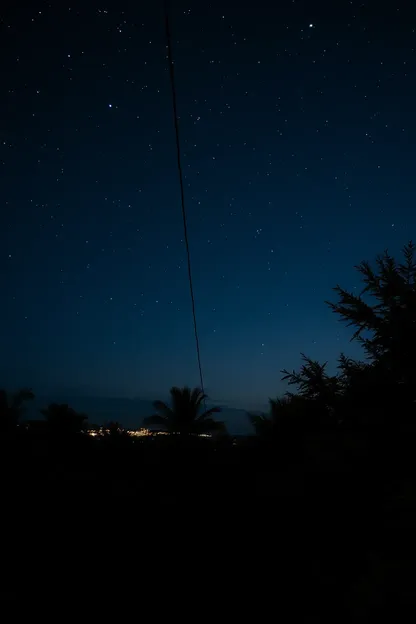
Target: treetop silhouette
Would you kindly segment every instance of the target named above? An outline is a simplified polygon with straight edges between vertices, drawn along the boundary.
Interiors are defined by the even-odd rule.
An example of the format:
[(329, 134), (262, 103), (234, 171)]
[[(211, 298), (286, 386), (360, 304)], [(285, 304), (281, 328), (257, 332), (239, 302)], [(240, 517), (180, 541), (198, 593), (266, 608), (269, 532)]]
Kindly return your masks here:
[[(348, 325), (356, 328), (351, 340), (359, 340), (363, 347), (370, 361), (382, 361), (390, 367), (399, 360), (406, 364), (414, 358), (416, 343), (416, 264), (414, 244), (410, 241), (403, 249), (404, 262), (399, 263), (386, 251), (375, 259), (378, 271), (373, 269), (367, 261), (361, 262), (356, 268), (361, 273), (365, 285), (359, 296), (342, 289), (338, 284), (334, 289), (338, 296), (338, 303), (325, 302)], [(365, 302), (362, 295), (368, 295), (376, 300), (373, 304)], [(362, 336), (363, 332), (369, 332), (369, 337)]]
[[(345, 390), (351, 395), (365, 400), (365, 394), (370, 395), (378, 409), (397, 408), (397, 420), (410, 417), (415, 412), (416, 386), (416, 262), (414, 245), (411, 240), (403, 249), (404, 261), (400, 263), (389, 254), (387, 250), (376, 258), (376, 268), (372, 268), (368, 262), (364, 261), (356, 267), (363, 277), (364, 287), (360, 295), (355, 295), (337, 286), (333, 289), (338, 295), (338, 303), (325, 302), (349, 326), (356, 327), (351, 340), (359, 340), (366, 354), (367, 364), (352, 361), (341, 354), (339, 365), (342, 375)], [(364, 296), (372, 297), (373, 301), (368, 302), (364, 300)]]
[(46, 409), (40, 410), (46, 419), (50, 433), (62, 434), (64, 435), (81, 433), (85, 425), (87, 418), (85, 414), (78, 413), (66, 404), (51, 403)]
[(207, 434), (225, 431), (225, 426), (223, 422), (214, 420), (211, 416), (221, 411), (220, 407), (213, 407), (201, 413), (203, 403), (207, 397), (200, 388), (191, 389), (186, 386), (182, 388), (176, 387), (172, 387), (170, 391), (171, 397), (171, 407), (161, 401), (155, 401), (154, 406), (158, 413), (144, 419), (144, 424), (148, 426), (155, 425), (170, 433), (176, 433), (184, 435), (192, 435)]
[[(338, 296), (338, 302), (325, 302), (349, 326), (356, 328), (350, 340), (358, 340), (364, 349), (367, 361), (363, 362), (354, 360), (341, 353), (338, 362), (338, 373), (331, 376), (326, 371), (327, 362), (322, 364), (301, 353), (303, 362), (299, 372), (282, 370), (283, 380), (297, 387), (297, 393), (287, 392), (294, 423), (319, 427), (337, 424), (374, 424), (393, 426), (411, 420), (416, 414), (416, 270), (415, 247), (411, 241), (403, 249), (404, 262), (398, 263), (387, 251), (376, 257), (376, 267), (372, 268), (366, 260), (355, 267), (362, 275), (364, 286), (359, 296), (351, 293), (337, 285), (334, 289)], [(249, 416), (256, 431), (262, 435), (278, 431), (276, 424), (288, 415), (288, 403), (280, 399), (276, 401), (270, 400), (270, 415)], [(365, 301), (366, 296), (373, 300)]]

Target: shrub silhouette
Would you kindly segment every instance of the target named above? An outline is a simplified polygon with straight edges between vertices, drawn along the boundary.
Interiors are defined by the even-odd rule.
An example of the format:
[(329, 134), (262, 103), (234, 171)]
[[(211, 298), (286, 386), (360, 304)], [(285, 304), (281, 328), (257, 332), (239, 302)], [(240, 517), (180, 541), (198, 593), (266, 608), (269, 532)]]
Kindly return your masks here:
[(85, 414), (78, 413), (66, 404), (51, 403), (46, 409), (42, 409), (41, 412), (44, 416), (46, 420), (48, 429), (51, 434), (65, 436), (80, 434), (85, 426), (87, 418)]
[(28, 388), (24, 388), (9, 396), (5, 390), (0, 390), (0, 432), (10, 432), (15, 430), (24, 412), (24, 404), (26, 401), (34, 399), (34, 394), (32, 390)]

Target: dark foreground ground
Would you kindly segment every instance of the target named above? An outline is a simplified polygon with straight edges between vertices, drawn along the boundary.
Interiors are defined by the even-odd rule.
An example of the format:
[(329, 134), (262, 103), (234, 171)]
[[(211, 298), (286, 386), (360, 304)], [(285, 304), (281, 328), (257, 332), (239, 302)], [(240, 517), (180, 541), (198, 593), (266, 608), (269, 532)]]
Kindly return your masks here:
[(275, 454), (264, 448), (173, 449), (115, 445), (100, 448), (41, 442), (2, 446), (3, 568), (8, 571), (2, 586), (2, 601), (40, 601), (71, 605), (92, 603), (145, 606), (146, 618), (163, 616), (205, 619), (212, 610), (215, 618), (230, 617), (312, 622), (377, 621), (382, 618), (406, 622), (416, 606), (414, 536), (416, 524), (416, 482), (407, 447), (399, 454), (389, 446), (370, 450), (361, 440), (339, 445), (320, 439), (304, 444), (298, 452)]

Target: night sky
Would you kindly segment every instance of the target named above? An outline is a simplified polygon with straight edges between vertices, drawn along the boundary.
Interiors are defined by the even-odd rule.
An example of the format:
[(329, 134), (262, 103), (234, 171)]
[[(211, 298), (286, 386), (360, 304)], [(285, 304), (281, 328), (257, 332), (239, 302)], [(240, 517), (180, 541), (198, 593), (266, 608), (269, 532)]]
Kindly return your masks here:
[[(416, 222), (415, 196), (416, 18), (410, 3), (282, 1), (204, 3), (195, 1), (171, 2), (171, 23), (190, 248), (205, 389), (213, 400), (236, 407), (257, 408), (285, 390), (279, 370), (300, 367), (300, 352), (328, 363), (333, 372), (340, 351), (356, 357), (362, 352), (349, 342), (351, 333), (324, 304), (336, 284), (358, 291), (362, 285), (354, 265), (387, 249), (395, 255), (414, 234)], [(12, 389), (28, 384), (36, 393), (57, 391), (105, 396), (163, 398), (172, 385), (200, 385), (186, 261), (162, 2), (59, 2), (6, 3), (0, 26), (0, 173), (1, 177), (0, 260), (2, 303), (0, 310), (0, 386)]]

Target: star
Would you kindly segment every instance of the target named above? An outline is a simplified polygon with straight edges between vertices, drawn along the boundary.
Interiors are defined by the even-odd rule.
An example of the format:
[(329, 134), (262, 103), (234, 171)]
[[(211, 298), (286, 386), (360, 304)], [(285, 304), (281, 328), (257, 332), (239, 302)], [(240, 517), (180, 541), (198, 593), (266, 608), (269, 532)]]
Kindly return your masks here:
[[(157, 22), (145, 2), (133, 13), (103, 9), (87, 12), (95, 20), (58, 2), (53, 10), (54, 32), (50, 30), (51, 9), (34, 12), (33, 23), (16, 10), (4, 26), (4, 69), (0, 86), (7, 132), (0, 142), (2, 224), (0, 230), (2, 285), (9, 304), (0, 308), (0, 322), (8, 328), (0, 358), (0, 371), (10, 368), (6, 353), (26, 353), (13, 385), (33, 379), (94, 383), (107, 393), (107, 379), (138, 395), (152, 386), (161, 399), (172, 383), (191, 384), (195, 368), (195, 341), (188, 278), (192, 274), (203, 371), (216, 393), (228, 392), (228, 370), (233, 385), (264, 399), (283, 390), (277, 370), (298, 365), (300, 351), (313, 348), (318, 358), (336, 365), (333, 345), (360, 359), (344, 334), (337, 336), (337, 321), (322, 313), (325, 299), (331, 299), (332, 287), (354, 279), (354, 265), (389, 247), (398, 249), (406, 232), (416, 230), (411, 163), (406, 154), (416, 133), (416, 122), (407, 103), (416, 93), (410, 77), (416, 29), (401, 11), (390, 30), (387, 18), (368, 6), (362, 15), (355, 2), (335, 3), (328, 22), (306, 4), (293, 1), (273, 6), (268, 12), (236, 11), (231, 2), (219, 10), (195, 3), (192, 10), (172, 6), (171, 28), (180, 132), (180, 152), (192, 271), (187, 265), (169, 71), (162, 21)], [(42, 342), (60, 347), (60, 380), (50, 357), (38, 357)], [(50, 63), (37, 42), (44, 41), (57, 63)], [(382, 43), (387, 32), (392, 43), (387, 60)], [(65, 31), (69, 20), (72, 38), (53, 35)], [(259, 369), (254, 374), (250, 356), (258, 357)], [(153, 365), (163, 352), (163, 366)], [(15, 43), (16, 32), (27, 33)]]

